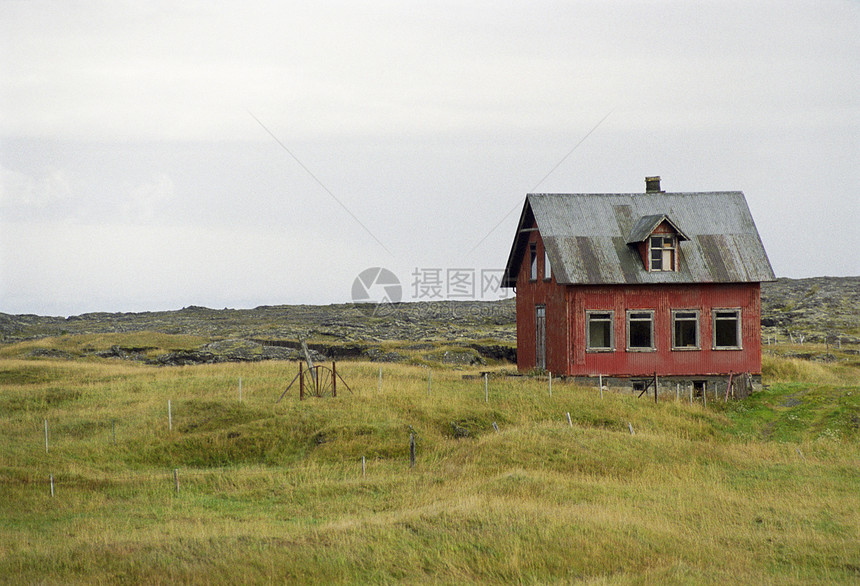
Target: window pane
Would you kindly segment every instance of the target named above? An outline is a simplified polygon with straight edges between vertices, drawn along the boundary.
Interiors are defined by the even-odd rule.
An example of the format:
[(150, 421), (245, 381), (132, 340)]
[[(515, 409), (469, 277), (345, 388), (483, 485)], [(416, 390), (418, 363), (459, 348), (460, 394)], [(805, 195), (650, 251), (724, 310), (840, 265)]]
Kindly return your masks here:
[(740, 312), (736, 310), (719, 310), (714, 313), (715, 317), (714, 322), (714, 343), (716, 347), (740, 347), (739, 330), (739, 324)]
[(697, 323), (691, 320), (677, 320), (675, 323), (675, 347), (682, 348), (693, 348), (697, 347), (696, 333)]
[(607, 321), (591, 321), (589, 324), (589, 336), (588, 347), (594, 349), (611, 349), (611, 344), (610, 332), (611, 323)]
[(650, 252), (649, 261), (649, 271), (676, 271), (676, 261), (677, 241), (674, 235), (668, 235), (666, 236), (651, 236), (649, 239)]
[(653, 336), (653, 312), (649, 311), (630, 311), (628, 315), (627, 323), (628, 327), (627, 340), (629, 349), (654, 349)]
[(587, 322), (586, 329), (586, 334), (587, 338), (586, 343), (587, 349), (594, 350), (613, 350), (613, 312), (588, 312), (586, 315)]
[(651, 325), (650, 321), (631, 321), (629, 325), (630, 347), (633, 348), (652, 348), (651, 337)]
[(736, 320), (724, 319), (720, 319), (715, 322), (715, 345), (718, 347), (738, 347), (737, 332), (737, 324)]
[(537, 280), (537, 255), (536, 250), (533, 244), (530, 250), (530, 280)]

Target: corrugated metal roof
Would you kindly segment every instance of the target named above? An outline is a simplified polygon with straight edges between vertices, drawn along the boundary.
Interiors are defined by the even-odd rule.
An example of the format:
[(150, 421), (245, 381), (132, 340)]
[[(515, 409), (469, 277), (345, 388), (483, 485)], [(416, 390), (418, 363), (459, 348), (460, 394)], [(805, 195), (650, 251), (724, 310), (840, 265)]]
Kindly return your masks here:
[[(758, 282), (775, 280), (773, 272), (742, 192), (617, 194), (527, 194), (503, 283), (514, 287), (524, 252), (524, 241), (528, 234), (520, 231), (533, 217), (547, 249), (557, 282), (564, 284), (589, 284), (729, 282)], [(659, 222), (659, 218), (665, 218), (689, 240), (679, 242), (679, 272), (647, 272), (637, 249), (628, 243), (634, 237), (643, 241)]]

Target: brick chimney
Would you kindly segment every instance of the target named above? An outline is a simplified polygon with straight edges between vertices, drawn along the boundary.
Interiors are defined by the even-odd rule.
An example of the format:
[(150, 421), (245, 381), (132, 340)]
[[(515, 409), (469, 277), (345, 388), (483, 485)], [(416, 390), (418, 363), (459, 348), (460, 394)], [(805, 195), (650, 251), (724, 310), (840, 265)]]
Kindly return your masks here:
[(646, 188), (646, 193), (662, 193), (660, 183), (661, 179), (660, 176), (651, 176), (645, 178)]

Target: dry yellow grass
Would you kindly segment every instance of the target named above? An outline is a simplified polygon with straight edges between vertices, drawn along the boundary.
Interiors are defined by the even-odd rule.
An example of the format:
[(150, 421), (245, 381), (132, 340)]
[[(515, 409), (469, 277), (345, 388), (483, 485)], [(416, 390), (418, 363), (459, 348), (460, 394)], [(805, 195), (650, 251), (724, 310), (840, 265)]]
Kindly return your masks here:
[[(226, 364), (162, 369), (122, 363), (1, 360), (0, 365), (0, 502), (0, 572), (9, 582), (218, 582), (367, 583), (383, 582), (530, 583), (843, 583), (860, 578), (860, 502), (857, 434), (835, 438), (798, 432), (797, 439), (763, 439), (749, 431), (770, 423), (761, 414), (763, 400), (709, 406), (639, 400), (628, 394), (595, 392), (558, 381), (549, 397), (545, 379), (490, 377), (486, 402), (483, 379), (462, 377), (478, 371), (434, 368), (429, 389), (427, 367), (384, 364), (381, 392), (378, 363), (344, 362), (337, 366), (354, 392), (300, 402), (294, 392), (275, 402), (297, 370), (295, 363)], [(796, 367), (805, 392), (860, 392), (857, 384), (845, 385), (841, 374), (778, 362), (769, 366), (781, 375)], [(409, 468), (409, 433), (417, 439), (416, 467)], [(850, 417), (857, 402), (847, 402), (833, 417)], [(43, 420), (50, 422), (50, 450), (45, 453)], [(470, 431), (470, 437), (456, 437), (452, 422)], [(168, 431), (167, 400), (171, 401), (173, 429)], [(178, 469), (180, 492), (175, 492), (173, 469)], [(763, 396), (780, 402), (778, 388)], [(55, 497), (50, 497), (48, 477), (55, 479)], [(238, 377), (243, 381), (243, 401), (238, 400)]]

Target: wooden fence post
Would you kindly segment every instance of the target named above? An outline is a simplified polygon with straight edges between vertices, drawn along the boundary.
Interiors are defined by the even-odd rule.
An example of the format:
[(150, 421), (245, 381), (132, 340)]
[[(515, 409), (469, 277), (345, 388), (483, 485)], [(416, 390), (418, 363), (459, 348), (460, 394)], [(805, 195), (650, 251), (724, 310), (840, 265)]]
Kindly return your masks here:
[(655, 391), (654, 389), (655, 405), (658, 401), (658, 381), (657, 372), (655, 369), (654, 378), (654, 383)]
[(299, 365), (299, 380), (300, 384), (299, 388), (300, 392), (300, 401), (303, 400), (304, 394), (304, 371), (303, 364), (300, 360)]
[(337, 377), (336, 365), (335, 361), (332, 361), (332, 395), (335, 399), (337, 395), (336, 383)]
[(730, 371), (730, 374), (727, 386), (724, 402), (727, 402), (732, 385), (733, 372)]
[(415, 444), (414, 433), (410, 433), (410, 468), (414, 468), (415, 462)]

